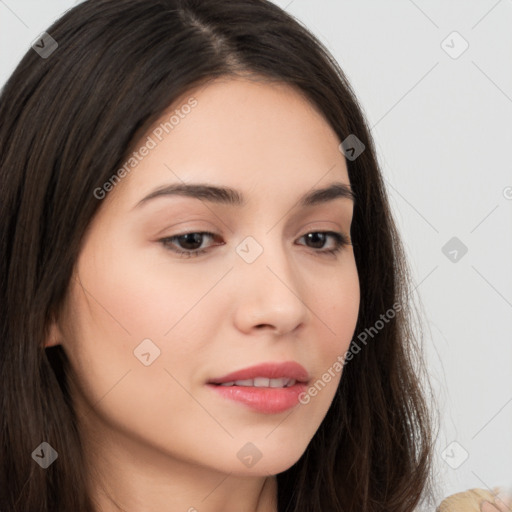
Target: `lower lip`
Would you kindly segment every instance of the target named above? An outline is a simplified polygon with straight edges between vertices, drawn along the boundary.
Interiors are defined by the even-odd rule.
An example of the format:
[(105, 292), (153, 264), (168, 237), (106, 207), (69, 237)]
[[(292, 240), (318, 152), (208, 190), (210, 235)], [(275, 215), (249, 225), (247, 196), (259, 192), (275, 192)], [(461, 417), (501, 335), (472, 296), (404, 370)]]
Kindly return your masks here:
[(305, 383), (296, 383), (295, 385), (285, 388), (274, 388), (241, 386), (226, 386), (211, 384), (206, 384), (211, 388), (225, 398), (244, 404), (259, 412), (269, 414), (275, 414), (283, 412), (297, 405), (299, 401), (299, 395), (304, 392), (307, 386)]

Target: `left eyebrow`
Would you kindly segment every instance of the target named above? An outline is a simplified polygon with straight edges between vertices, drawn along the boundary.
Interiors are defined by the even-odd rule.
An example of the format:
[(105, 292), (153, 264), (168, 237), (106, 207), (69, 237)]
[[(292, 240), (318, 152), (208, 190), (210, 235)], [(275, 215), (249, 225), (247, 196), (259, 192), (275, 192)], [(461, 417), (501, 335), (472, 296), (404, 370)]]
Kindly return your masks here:
[[(137, 203), (134, 207), (139, 207), (144, 204), (153, 199), (164, 196), (182, 196), (195, 198), (214, 203), (227, 205), (241, 207), (246, 205), (246, 200), (241, 192), (235, 189), (228, 187), (222, 187), (199, 183), (179, 183), (177, 184), (171, 184), (155, 189)], [(299, 200), (298, 204), (301, 208), (325, 203), (339, 198), (348, 199), (355, 202), (355, 195), (348, 184), (340, 182), (335, 182), (324, 188), (315, 189), (303, 195)]]

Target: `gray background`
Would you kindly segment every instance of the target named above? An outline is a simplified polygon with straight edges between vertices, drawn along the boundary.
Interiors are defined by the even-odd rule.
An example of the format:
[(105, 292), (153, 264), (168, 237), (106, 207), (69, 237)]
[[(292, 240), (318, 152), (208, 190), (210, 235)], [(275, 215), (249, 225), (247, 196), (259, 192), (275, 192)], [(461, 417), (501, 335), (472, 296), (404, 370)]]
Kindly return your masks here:
[[(386, 1), (280, 0), (274, 1), (303, 22), (334, 54), (358, 95), (374, 137), (393, 208), (406, 247), (413, 273), (416, 299), (422, 303), (425, 326), (425, 350), (441, 413), (441, 429), (436, 454), (436, 467), (444, 495), (468, 488), (512, 484), (512, 167), (510, 152), (512, 143), (512, 0), (445, 1), (407, 0)], [(78, 2), (67, 0), (0, 0), (0, 84), (4, 83), (32, 42), (51, 22)], [(453, 236), (460, 240), (453, 246), (442, 249)], [(469, 250), (462, 256), (460, 242)]]

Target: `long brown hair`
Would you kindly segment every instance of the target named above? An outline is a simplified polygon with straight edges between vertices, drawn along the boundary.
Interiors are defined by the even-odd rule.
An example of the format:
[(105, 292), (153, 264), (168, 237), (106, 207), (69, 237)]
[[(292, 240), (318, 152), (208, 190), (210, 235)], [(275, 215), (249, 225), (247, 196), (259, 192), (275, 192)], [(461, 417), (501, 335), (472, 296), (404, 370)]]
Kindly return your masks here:
[[(344, 512), (411, 511), (431, 495), (433, 420), (421, 383), (427, 383), (418, 342), (420, 334), (412, 329), (410, 281), (402, 247), (390, 210), (370, 133), (357, 99), (342, 71), (324, 46), (290, 15), (269, 1), (253, 0), (88, 0), (68, 11), (47, 30), (59, 46), (44, 58), (34, 49), (28, 50), (1, 92), (0, 103), (0, 363), (1, 406), (0, 509), (4, 512), (90, 512), (94, 509), (87, 492), (78, 427), (66, 383), (67, 359), (62, 347), (43, 348), (49, 324), (63, 304), (84, 233), (102, 202), (93, 192), (109, 180), (122, 165), (129, 150), (175, 100), (192, 88), (217, 77), (246, 73), (294, 86), (317, 107), (342, 142), (353, 133), (366, 148), (356, 159), (347, 159), (350, 182), (356, 198), (351, 232), (361, 289), (361, 304), (355, 333), (373, 333), (351, 343), (361, 348), (345, 366), (340, 384), (326, 417), (298, 462), (277, 476), (279, 512)], [(59, 453), (58, 462), (44, 470), (32, 461), (31, 453), (44, 440)], [(376, 329), (376, 322), (392, 308), (384, 327)]]

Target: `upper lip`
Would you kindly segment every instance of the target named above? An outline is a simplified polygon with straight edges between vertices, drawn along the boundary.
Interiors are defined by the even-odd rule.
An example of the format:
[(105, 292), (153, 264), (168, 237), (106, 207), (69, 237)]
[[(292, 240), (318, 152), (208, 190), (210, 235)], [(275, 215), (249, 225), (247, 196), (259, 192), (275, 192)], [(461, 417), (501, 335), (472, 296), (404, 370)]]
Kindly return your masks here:
[(292, 361), (278, 363), (276, 362), (263, 363), (233, 372), (218, 378), (214, 378), (208, 382), (212, 384), (219, 384), (232, 381), (253, 379), (257, 377), (262, 377), (271, 379), (284, 378), (294, 379), (295, 381), (305, 383), (309, 381), (309, 376), (307, 371), (303, 366), (296, 362)]

